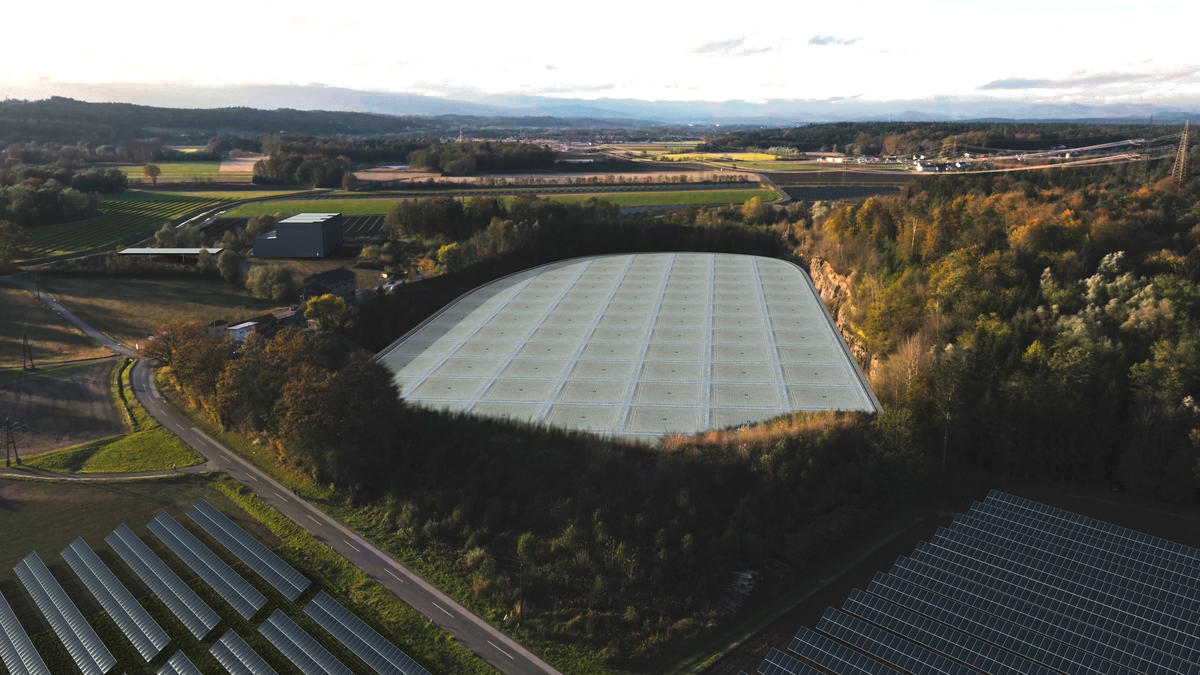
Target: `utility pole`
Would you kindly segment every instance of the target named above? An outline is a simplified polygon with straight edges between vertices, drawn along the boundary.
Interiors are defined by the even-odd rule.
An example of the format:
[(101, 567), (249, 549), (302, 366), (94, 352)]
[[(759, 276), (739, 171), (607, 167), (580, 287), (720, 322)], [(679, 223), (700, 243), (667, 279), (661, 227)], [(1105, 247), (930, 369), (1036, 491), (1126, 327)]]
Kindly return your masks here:
[(1181, 136), (1180, 144), (1178, 148), (1174, 166), (1172, 172), (1172, 176), (1175, 181), (1181, 183), (1187, 178), (1188, 147), (1188, 122), (1185, 120), (1185, 126)]
[(21, 466), (21, 461), (17, 450), (17, 446), (13, 430), (13, 422), (7, 418), (5, 422), (6, 440), (6, 467), (11, 466), (11, 459), (15, 457), (16, 464)]
[(22, 370), (35, 370), (31, 347), (28, 340), (28, 328), (26, 327), (23, 332), (22, 341)]
[(522, 560), (520, 563), (519, 584), (519, 599), (517, 623), (518, 627), (520, 627), (521, 620), (523, 617), (523, 568), (524, 564)]

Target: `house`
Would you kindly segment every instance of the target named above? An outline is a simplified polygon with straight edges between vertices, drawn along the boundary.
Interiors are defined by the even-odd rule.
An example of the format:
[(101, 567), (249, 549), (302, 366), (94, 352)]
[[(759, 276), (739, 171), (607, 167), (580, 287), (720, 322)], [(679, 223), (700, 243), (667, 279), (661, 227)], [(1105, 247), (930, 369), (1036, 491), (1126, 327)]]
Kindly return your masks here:
[(267, 336), (272, 335), (277, 329), (277, 320), (274, 314), (269, 313), (249, 319), (248, 322), (256, 325), (255, 332), (261, 333)]
[(288, 328), (308, 329), (309, 323), (305, 316), (303, 311), (295, 309), (291, 310), (286, 310), (273, 314), (276, 320), (275, 327), (276, 330), (282, 330)]
[(304, 279), (304, 288), (301, 295), (301, 301), (305, 302), (310, 299), (324, 295), (331, 294), (340, 297), (348, 303), (354, 302), (356, 290), (356, 274), (348, 268), (340, 267), (310, 275)]
[(242, 341), (251, 333), (256, 332), (257, 325), (252, 321), (248, 321), (228, 328), (228, 334), (231, 339), (236, 342)]
[(303, 213), (278, 222), (275, 229), (253, 239), (253, 256), (259, 258), (322, 258), (343, 245), (343, 217), (337, 213)]
[(207, 325), (207, 334), (210, 339), (224, 339), (228, 338), (228, 323), (223, 319), (218, 319)]

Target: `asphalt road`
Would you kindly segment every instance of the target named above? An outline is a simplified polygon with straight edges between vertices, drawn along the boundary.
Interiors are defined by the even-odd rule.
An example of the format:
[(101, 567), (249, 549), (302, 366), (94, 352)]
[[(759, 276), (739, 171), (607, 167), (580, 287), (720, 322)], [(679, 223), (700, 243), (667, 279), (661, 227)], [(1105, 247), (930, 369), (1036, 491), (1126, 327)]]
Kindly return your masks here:
[[(509, 675), (561, 675), (557, 670), (429, 584), (419, 576), (373, 546), (308, 502), (293, 495), (290, 490), (194, 426), (162, 397), (153, 382), (152, 369), (147, 361), (139, 361), (133, 370), (131, 379), (135, 395), (152, 417), (207, 459), (205, 468), (226, 473), (240, 482), (281, 513), (305, 529), (437, 625), (498, 670)], [(47, 294), (42, 292), (43, 301), (72, 324), (101, 344), (121, 354), (137, 358), (136, 353), (89, 326)], [(5, 280), (33, 290), (33, 284), (8, 276)]]

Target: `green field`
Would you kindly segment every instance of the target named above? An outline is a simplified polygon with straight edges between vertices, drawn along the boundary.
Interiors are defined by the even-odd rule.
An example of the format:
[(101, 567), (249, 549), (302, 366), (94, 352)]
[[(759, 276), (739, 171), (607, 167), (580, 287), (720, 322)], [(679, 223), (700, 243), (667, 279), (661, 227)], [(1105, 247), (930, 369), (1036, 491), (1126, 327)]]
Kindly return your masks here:
[(28, 231), (30, 242), (25, 254), (28, 261), (42, 258), (134, 243), (149, 236), (163, 224), (198, 210), (219, 205), (227, 199), (136, 192), (105, 197), (101, 202), (102, 217), (85, 221), (32, 229)]
[(252, 203), (233, 208), (225, 213), (223, 217), (250, 217), (264, 215), (272, 215), (279, 212), (298, 213), (340, 213), (344, 215), (362, 215), (385, 214), (398, 199), (394, 198), (381, 198), (377, 199), (284, 200)]
[[(188, 182), (211, 180), (217, 180), (220, 161), (201, 161), (199, 162), (153, 162), (162, 170), (158, 178), (159, 183)], [(119, 166), (123, 173), (129, 178), (131, 183), (141, 183), (142, 177), (143, 165)], [(150, 180), (146, 178), (145, 183), (150, 184)]]
[(254, 191), (220, 190), (193, 190), (174, 192), (168, 191), (156, 192), (155, 194), (184, 197), (192, 197), (229, 200), (253, 199), (276, 196), (284, 196), (305, 191), (296, 189), (294, 190)]

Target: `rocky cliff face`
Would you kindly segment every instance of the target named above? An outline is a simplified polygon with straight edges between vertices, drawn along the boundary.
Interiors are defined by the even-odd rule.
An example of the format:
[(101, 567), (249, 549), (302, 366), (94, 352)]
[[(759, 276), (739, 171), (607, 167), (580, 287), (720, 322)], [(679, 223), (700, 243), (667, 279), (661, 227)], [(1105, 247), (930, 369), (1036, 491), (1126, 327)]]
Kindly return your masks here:
[(832, 315), (838, 328), (865, 374), (870, 377), (876, 365), (876, 360), (853, 331), (850, 320), (854, 308), (852, 295), (853, 275), (839, 275), (828, 262), (818, 257), (808, 261), (807, 268), (816, 288)]

